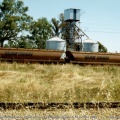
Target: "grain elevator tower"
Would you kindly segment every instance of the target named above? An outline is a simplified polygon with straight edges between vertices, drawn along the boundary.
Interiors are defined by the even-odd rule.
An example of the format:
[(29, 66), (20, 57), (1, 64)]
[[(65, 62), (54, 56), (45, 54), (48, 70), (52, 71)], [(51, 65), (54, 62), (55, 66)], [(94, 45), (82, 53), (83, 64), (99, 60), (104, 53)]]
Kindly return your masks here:
[[(66, 23), (66, 27), (67, 25), (66, 30), (66, 36), (67, 34), (66, 38), (67, 46), (66, 45), (67, 49), (68, 50), (72, 50), (70, 51), (76, 50), (76, 47), (77, 45), (75, 45), (75, 40), (77, 39), (81, 39), (82, 36), (86, 35), (88, 37), (77, 25), (79, 23), (80, 25), (80, 9), (75, 9), (71, 8), (69, 9), (65, 9), (64, 12), (64, 20)], [(79, 45), (81, 45), (78, 47), (81, 47), (80, 49), (82, 50), (82, 41)]]

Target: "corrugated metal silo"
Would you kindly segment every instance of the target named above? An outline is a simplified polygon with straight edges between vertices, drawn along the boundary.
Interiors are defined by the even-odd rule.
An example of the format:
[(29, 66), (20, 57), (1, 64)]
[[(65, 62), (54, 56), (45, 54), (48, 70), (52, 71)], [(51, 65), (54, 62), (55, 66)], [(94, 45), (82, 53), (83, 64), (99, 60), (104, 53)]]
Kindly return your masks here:
[(51, 50), (62, 50), (66, 51), (66, 41), (56, 36), (46, 41), (46, 49)]
[(87, 39), (83, 41), (83, 51), (86, 52), (98, 52), (98, 43), (91, 40), (91, 39)]

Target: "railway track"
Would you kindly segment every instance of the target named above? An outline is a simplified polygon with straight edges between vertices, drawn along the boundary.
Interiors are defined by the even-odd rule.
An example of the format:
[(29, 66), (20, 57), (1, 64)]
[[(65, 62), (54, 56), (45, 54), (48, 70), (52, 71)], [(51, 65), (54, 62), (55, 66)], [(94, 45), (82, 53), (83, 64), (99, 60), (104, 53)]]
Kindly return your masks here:
[(53, 108), (60, 109), (73, 108), (77, 109), (82, 108), (90, 109), (88, 108), (120, 108), (120, 102), (93, 102), (95, 103), (91, 102), (84, 102), (86, 103), (81, 102), (67, 103), (46, 103), (38, 102), (36, 103), (30, 102), (28, 103), (0, 103), (0, 110), (13, 109), (17, 109), (15, 110), (20, 109), (49, 109)]

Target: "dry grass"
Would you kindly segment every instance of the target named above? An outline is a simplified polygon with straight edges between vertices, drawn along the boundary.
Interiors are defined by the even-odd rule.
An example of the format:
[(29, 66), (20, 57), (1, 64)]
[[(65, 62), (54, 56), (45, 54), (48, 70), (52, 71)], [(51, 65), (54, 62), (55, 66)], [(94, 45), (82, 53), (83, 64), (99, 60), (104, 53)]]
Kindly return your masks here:
[(28, 110), (22, 109), (24, 110), (12, 110), (0, 111), (0, 116), (1, 120), (120, 120), (120, 109), (102, 109), (98, 110), (92, 109), (72, 109), (60, 110), (62, 109), (58, 110), (59, 109), (51, 110)]
[(59, 109), (53, 110), (26, 110), (22, 109), (24, 110), (14, 110), (0, 111), (0, 118), (4, 118), (2, 120), (10, 119), (15, 120), (19, 120), (17, 119), (23, 120), (27, 120), (25, 119), (30, 120), (119, 120), (120, 118), (120, 112), (117, 111), (120, 111), (120, 109), (101, 109), (98, 111), (99, 110), (89, 109), (90, 110), (84, 109), (74, 109), (58, 110)]
[(15, 63), (11, 64), (5, 63), (0, 63), (0, 102), (86, 102), (91, 101), (95, 102), (104, 101), (120, 101), (120, 94), (119, 96), (120, 90), (120, 68), (117, 66), (88, 66), (82, 67), (82, 66), (66, 64), (64, 65), (52, 65), (30, 64), (19, 64)]

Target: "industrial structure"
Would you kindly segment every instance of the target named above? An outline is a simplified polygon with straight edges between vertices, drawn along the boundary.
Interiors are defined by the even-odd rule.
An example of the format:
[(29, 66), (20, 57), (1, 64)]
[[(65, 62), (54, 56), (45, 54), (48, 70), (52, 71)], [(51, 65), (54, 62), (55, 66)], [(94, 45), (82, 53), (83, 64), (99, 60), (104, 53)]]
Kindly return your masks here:
[[(65, 28), (59, 33), (65, 33), (65, 40), (62, 39), (57, 36), (54, 37), (46, 41), (46, 49), (49, 50), (62, 50), (67, 51), (65, 50), (70, 51), (76, 51), (93, 52), (98, 52), (98, 43), (95, 42), (90, 39), (89, 38), (82, 30), (82, 29), (78, 27), (78, 24), (80, 24), (80, 9), (73, 9), (72, 8), (64, 10), (64, 20), (66, 24)], [(82, 38), (84, 35), (87, 39), (86, 40), (82, 40)]]
[(88, 39), (87, 39), (83, 41), (83, 51), (86, 52), (98, 52), (98, 43), (93, 41), (94, 40)]
[[(66, 30), (68, 31), (68, 35), (66, 39), (67, 43), (67, 50), (74, 51), (82, 51), (83, 49), (82, 41), (82, 37), (85, 36), (86, 36), (88, 40), (90, 38), (76, 25), (79, 24), (80, 24), (80, 9), (75, 9), (72, 8), (64, 10), (64, 19), (67, 25)], [(77, 43), (76, 41), (77, 39)]]
[[(80, 9), (70, 9), (72, 8), (64, 10), (64, 15), (65, 21), (67, 24), (67, 25), (65, 29), (68, 34), (66, 40), (64, 40), (56, 36), (46, 41), (46, 49), (42, 50), (43, 49), (31, 49), (11, 48), (0, 48), (0, 62), (14, 62), (33, 63), (37, 63), (35, 62), (42, 63), (70, 63), (84, 65), (120, 65), (120, 53), (99, 53), (98, 50), (98, 43), (97, 43), (90, 39), (89, 38), (76, 24), (78, 22), (80, 22)], [(82, 40), (82, 36), (86, 36), (87, 38), (86, 40)]]
[(57, 36), (54, 37), (48, 40), (46, 40), (46, 49), (49, 50), (62, 50), (66, 51), (66, 41), (62, 39)]

